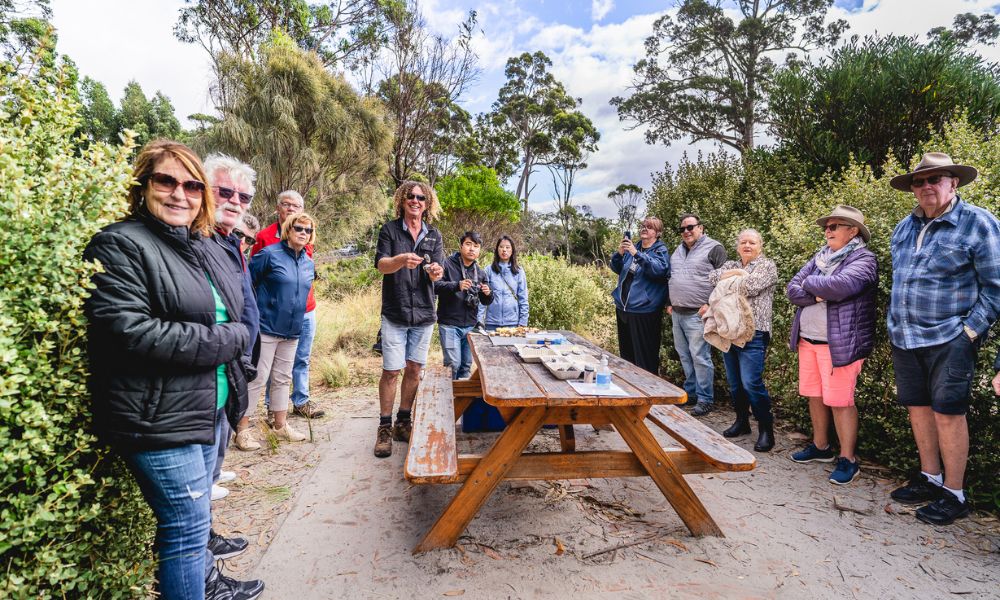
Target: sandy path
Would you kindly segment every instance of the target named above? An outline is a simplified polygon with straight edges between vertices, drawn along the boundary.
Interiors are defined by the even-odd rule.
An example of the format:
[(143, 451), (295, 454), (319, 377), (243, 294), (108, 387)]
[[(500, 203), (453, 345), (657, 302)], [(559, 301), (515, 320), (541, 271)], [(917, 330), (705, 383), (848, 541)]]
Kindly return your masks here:
[[(483, 598), (588, 597), (626, 598), (1000, 598), (1000, 523), (983, 514), (942, 529), (918, 523), (909, 508), (889, 502), (888, 492), (897, 482), (881, 479), (877, 470), (863, 466), (863, 476), (847, 487), (832, 486), (825, 478), (832, 465), (797, 465), (786, 457), (801, 441), (782, 433), (771, 455), (759, 455), (759, 467), (751, 473), (688, 476), (688, 480), (728, 537), (693, 539), (650, 480), (642, 478), (501, 484), (455, 548), (412, 557), (410, 551), (453, 495), (457, 486), (411, 486), (401, 477), (405, 446), (398, 443), (391, 459), (373, 458), (375, 399), (373, 388), (355, 388), (322, 396), (319, 401), (334, 414), (314, 423), (314, 443), (281, 446), (276, 454), (231, 452), (226, 464), (241, 474), (229, 498), (213, 505), (217, 530), (246, 535), (254, 544), (249, 552), (227, 563), (227, 571), (266, 580), (266, 599), (453, 597)], [(625, 449), (618, 434), (577, 427), (579, 449)], [(495, 436), (458, 434), (461, 453), (480, 449)], [(558, 450), (557, 432), (545, 430), (529, 449)], [(724, 428), (732, 413), (713, 414), (707, 422), (718, 430)], [(749, 436), (739, 443), (753, 446)], [(656, 431), (666, 445), (670, 438)]]

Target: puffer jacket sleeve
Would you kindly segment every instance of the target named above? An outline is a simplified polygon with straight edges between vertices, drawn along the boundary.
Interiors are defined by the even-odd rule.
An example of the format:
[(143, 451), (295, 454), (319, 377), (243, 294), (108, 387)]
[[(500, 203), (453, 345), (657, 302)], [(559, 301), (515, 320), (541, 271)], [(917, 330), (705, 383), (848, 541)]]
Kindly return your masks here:
[(815, 259), (811, 259), (806, 264), (789, 282), (786, 289), (787, 295), (791, 303), (797, 306), (803, 307), (812, 305), (817, 303), (816, 296), (805, 290), (802, 286), (804, 279), (812, 273), (815, 268)]
[(831, 275), (827, 276), (819, 275), (810, 275), (804, 278), (801, 285), (802, 289), (815, 297), (820, 297), (828, 301), (841, 302), (859, 295), (869, 287), (877, 282), (877, 265), (875, 255), (868, 251), (858, 258), (843, 266)]
[(529, 312), (528, 290), (525, 269), (521, 267), (518, 274), (517, 298), (518, 304), (518, 322), (519, 326), (528, 326)]
[(636, 276), (640, 275), (651, 281), (666, 283), (669, 279), (670, 271), (670, 256), (665, 246), (656, 249), (652, 252), (645, 253), (639, 252), (633, 258), (638, 264)]
[(249, 343), (249, 331), (244, 323), (236, 322), (208, 325), (190, 322), (169, 321), (153, 315), (148, 298), (149, 291), (140, 248), (126, 237), (112, 232), (102, 232), (94, 237), (84, 254), (84, 259), (99, 261), (104, 269), (92, 277), (95, 287), (86, 303), (87, 315), (93, 326), (101, 328), (113, 340), (117, 340), (127, 352), (163, 364), (200, 368), (211, 367), (226, 363), (240, 356)]

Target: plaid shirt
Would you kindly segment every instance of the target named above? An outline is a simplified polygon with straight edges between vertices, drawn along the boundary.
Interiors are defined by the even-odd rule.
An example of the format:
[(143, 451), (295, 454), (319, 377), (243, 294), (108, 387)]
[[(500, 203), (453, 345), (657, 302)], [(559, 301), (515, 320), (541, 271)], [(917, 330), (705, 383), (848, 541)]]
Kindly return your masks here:
[(919, 207), (896, 226), (891, 241), (893, 281), (888, 319), (888, 329), (891, 343), (906, 350), (942, 344), (962, 333), (965, 324), (980, 336), (984, 336), (1000, 313), (1000, 222), (986, 210), (966, 203), (956, 197), (950, 210), (928, 223)]

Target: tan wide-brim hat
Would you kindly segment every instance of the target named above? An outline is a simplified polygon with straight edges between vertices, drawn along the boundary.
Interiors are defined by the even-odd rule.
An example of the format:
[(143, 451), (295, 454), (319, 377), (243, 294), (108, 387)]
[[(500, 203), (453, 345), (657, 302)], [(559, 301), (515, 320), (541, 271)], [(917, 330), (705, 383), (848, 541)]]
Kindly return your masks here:
[(909, 192), (912, 178), (922, 172), (947, 171), (959, 179), (958, 187), (964, 186), (977, 178), (978, 174), (977, 169), (971, 166), (955, 164), (949, 155), (939, 152), (930, 152), (924, 154), (914, 171), (893, 177), (890, 182), (891, 187), (900, 191)]
[(862, 238), (866, 243), (870, 241), (871, 233), (865, 225), (865, 218), (861, 211), (853, 207), (846, 205), (838, 205), (831, 213), (816, 220), (817, 225), (825, 228), (827, 220), (834, 218), (838, 218), (845, 221), (858, 228)]

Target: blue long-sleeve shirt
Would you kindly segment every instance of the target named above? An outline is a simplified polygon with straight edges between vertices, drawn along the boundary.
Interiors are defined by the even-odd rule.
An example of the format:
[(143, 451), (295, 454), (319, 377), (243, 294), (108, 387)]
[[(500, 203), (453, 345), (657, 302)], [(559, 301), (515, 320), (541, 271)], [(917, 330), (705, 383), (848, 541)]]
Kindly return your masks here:
[(967, 326), (981, 336), (986, 333), (1000, 314), (1000, 221), (987, 211), (956, 198), (950, 210), (933, 220), (927, 220), (919, 207), (896, 226), (891, 239), (893, 281), (888, 318), (888, 329), (891, 342), (901, 349), (911, 349), (942, 344), (955, 338)]

